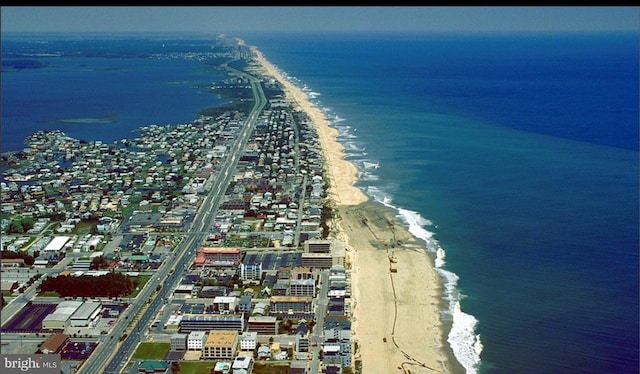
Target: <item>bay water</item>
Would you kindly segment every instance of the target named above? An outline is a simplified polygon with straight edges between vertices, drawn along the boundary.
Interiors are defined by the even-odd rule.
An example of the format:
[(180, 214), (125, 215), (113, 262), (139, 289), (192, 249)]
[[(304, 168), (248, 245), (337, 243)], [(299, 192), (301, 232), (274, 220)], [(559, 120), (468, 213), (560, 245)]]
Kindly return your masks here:
[[(458, 361), (471, 373), (638, 373), (638, 243), (638, 34), (627, 34), (263, 34), (249, 33), (237, 36), (258, 47), (269, 61), (305, 90), (340, 132), (339, 140), (346, 146), (348, 159), (360, 167), (359, 186), (373, 198), (394, 208), (434, 258), (445, 285), (443, 319), (454, 323), (446, 338)], [(37, 130), (60, 129), (75, 138), (111, 142), (132, 136), (131, 132), (143, 125), (184, 123), (194, 119), (199, 109), (224, 101), (202, 88), (225, 75), (198, 60), (183, 58), (159, 59), (148, 56), (168, 50), (162, 39), (132, 38), (116, 42), (108, 38), (55, 45), (60, 48), (99, 51), (90, 55), (35, 56), (32, 51), (41, 51), (46, 38), (6, 45), (3, 35), (3, 52), (29, 48), (28, 58), (46, 64), (38, 69), (2, 70), (2, 151), (22, 149), (24, 138)], [(171, 44), (174, 53), (194, 49), (206, 53), (207, 43), (184, 42)]]

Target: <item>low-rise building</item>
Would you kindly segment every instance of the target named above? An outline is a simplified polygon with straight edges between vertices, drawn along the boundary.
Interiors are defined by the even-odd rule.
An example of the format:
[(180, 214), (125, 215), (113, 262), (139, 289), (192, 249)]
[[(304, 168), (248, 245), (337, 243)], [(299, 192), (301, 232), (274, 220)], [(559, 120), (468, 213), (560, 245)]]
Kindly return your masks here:
[(308, 313), (312, 312), (312, 297), (304, 296), (272, 296), (270, 299), (270, 313), (273, 315), (300, 314)]
[(277, 334), (278, 325), (277, 318), (273, 316), (250, 316), (248, 322), (248, 331), (254, 331), (262, 335), (273, 335)]
[(239, 336), (237, 331), (233, 330), (211, 330), (204, 345), (202, 356), (205, 359), (220, 360), (232, 360), (237, 352), (239, 344)]
[(61, 333), (56, 333), (50, 337), (39, 346), (39, 351), (46, 354), (55, 354), (60, 353), (63, 348), (70, 340), (69, 336), (65, 334)]
[(69, 300), (59, 303), (54, 312), (46, 316), (42, 321), (42, 329), (47, 330), (63, 330), (70, 326), (70, 318), (83, 303), (82, 301)]
[(187, 350), (202, 350), (203, 347), (206, 340), (206, 332), (204, 331), (193, 331), (189, 333), (187, 340)]
[(240, 349), (244, 351), (252, 351), (256, 348), (258, 339), (258, 333), (256, 332), (246, 331), (242, 333), (240, 340)]
[(242, 258), (241, 248), (228, 248), (206, 247), (198, 249), (195, 261), (195, 266), (210, 267), (228, 267), (239, 266)]
[(242, 315), (228, 314), (224, 315), (216, 314), (213, 315), (209, 314), (189, 314), (183, 316), (180, 322), (180, 331), (184, 332), (218, 330), (234, 330), (240, 333), (244, 330), (244, 319)]
[(312, 277), (307, 279), (292, 279), (289, 284), (289, 296), (304, 296), (315, 297), (315, 293), (316, 289), (315, 281)]
[(258, 349), (257, 356), (259, 360), (267, 360), (271, 358), (271, 351), (270, 347), (264, 344), (262, 344)]
[(309, 352), (309, 336), (310, 332), (308, 326), (304, 322), (300, 321), (297, 327), (295, 332), (296, 342), (296, 350), (299, 352)]
[(232, 366), (232, 370), (233, 374), (249, 374), (251, 371), (253, 364), (253, 360), (249, 357), (239, 356), (234, 359)]
[(51, 240), (47, 246), (43, 249), (42, 256), (47, 257), (54, 255), (58, 255), (64, 246), (70, 238), (69, 236), (57, 236)]
[(303, 374), (307, 373), (308, 363), (308, 361), (304, 360), (293, 360), (290, 365), (289, 374)]
[(102, 304), (99, 302), (91, 301), (87, 301), (82, 304), (70, 317), (70, 327), (83, 327), (92, 325), (99, 319), (102, 308)]
[(2, 268), (21, 267), (25, 265), (24, 259), (20, 258), (7, 259), (3, 258), (2, 260), (1, 258), (1, 266)]
[(240, 297), (238, 304), (238, 309), (239, 313), (250, 313), (252, 309), (252, 295), (250, 294), (245, 294)]
[(176, 351), (183, 351), (187, 349), (187, 340), (189, 335), (188, 334), (180, 333), (175, 333), (171, 335), (170, 342), (170, 349)]
[(216, 296), (213, 301), (213, 306), (216, 312), (223, 314), (234, 313), (236, 309), (238, 303), (238, 299), (236, 297), (228, 296)]
[(148, 360), (141, 362), (138, 366), (138, 374), (161, 374), (169, 372), (169, 365), (165, 361), (153, 360)]

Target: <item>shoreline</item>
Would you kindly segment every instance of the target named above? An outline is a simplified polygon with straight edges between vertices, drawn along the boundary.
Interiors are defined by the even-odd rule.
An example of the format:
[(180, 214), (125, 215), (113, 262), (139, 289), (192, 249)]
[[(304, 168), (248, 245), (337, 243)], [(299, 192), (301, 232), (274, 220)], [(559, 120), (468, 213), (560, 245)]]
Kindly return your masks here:
[(283, 77), (277, 69), (265, 59), (257, 48), (250, 47), (263, 72), (282, 84), (287, 99), (306, 113), (317, 132), (323, 154), (329, 185), (328, 195), (334, 206), (333, 230), (337, 238), (346, 244), (347, 254), (347, 268), (351, 268), (352, 280), (352, 333), (354, 361), (362, 360), (362, 373), (369, 373), (373, 367), (378, 372), (392, 372), (400, 369), (404, 372), (419, 373), (445, 372), (452, 373), (465, 373), (464, 368), (459, 364), (447, 342), (447, 335), (452, 323), (444, 323), (439, 319), (443, 310), (442, 281), (435, 268), (434, 259), (426, 250), (425, 243), (411, 234), (399, 219), (393, 209), (371, 199), (355, 184), (358, 180), (356, 165), (344, 159), (344, 146), (336, 140), (339, 131), (331, 127), (323, 112), (310, 102), (306, 93)]

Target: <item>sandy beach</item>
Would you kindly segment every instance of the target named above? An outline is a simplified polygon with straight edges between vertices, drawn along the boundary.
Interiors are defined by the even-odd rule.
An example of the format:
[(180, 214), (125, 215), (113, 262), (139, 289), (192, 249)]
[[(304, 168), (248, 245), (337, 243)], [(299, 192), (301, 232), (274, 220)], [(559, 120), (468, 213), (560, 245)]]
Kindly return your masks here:
[(335, 217), (333, 224), (333, 235), (346, 244), (348, 262), (352, 270), (352, 309), (353, 313), (352, 336), (354, 343), (354, 362), (361, 360), (362, 373), (402, 373), (465, 372), (445, 346), (444, 327), (440, 320), (441, 300), (441, 282), (435, 269), (433, 260), (424, 249), (424, 244), (410, 233), (402, 224), (392, 209), (368, 199), (367, 195), (353, 184), (357, 181), (357, 167), (344, 159), (344, 147), (336, 140), (337, 130), (331, 128), (322, 111), (311, 103), (305, 93), (286, 79), (257, 49), (251, 48), (266, 76), (271, 76), (283, 85), (288, 99), (306, 113), (317, 130), (325, 158), (330, 185), (329, 196), (334, 203)]

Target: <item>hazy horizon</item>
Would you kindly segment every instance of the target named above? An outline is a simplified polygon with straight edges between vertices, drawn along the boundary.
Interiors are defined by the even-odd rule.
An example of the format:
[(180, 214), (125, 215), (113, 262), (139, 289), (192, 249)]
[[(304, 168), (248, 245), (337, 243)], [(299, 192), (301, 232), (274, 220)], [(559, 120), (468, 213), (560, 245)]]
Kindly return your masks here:
[(637, 32), (640, 28), (640, 7), (541, 7), (511, 7), (489, 6), (482, 7), (428, 6), (409, 7), (405, 6), (236, 6), (78, 6), (1, 6), (1, 33), (73, 33), (77, 32), (94, 33), (206, 33), (265, 32), (523, 32)]

